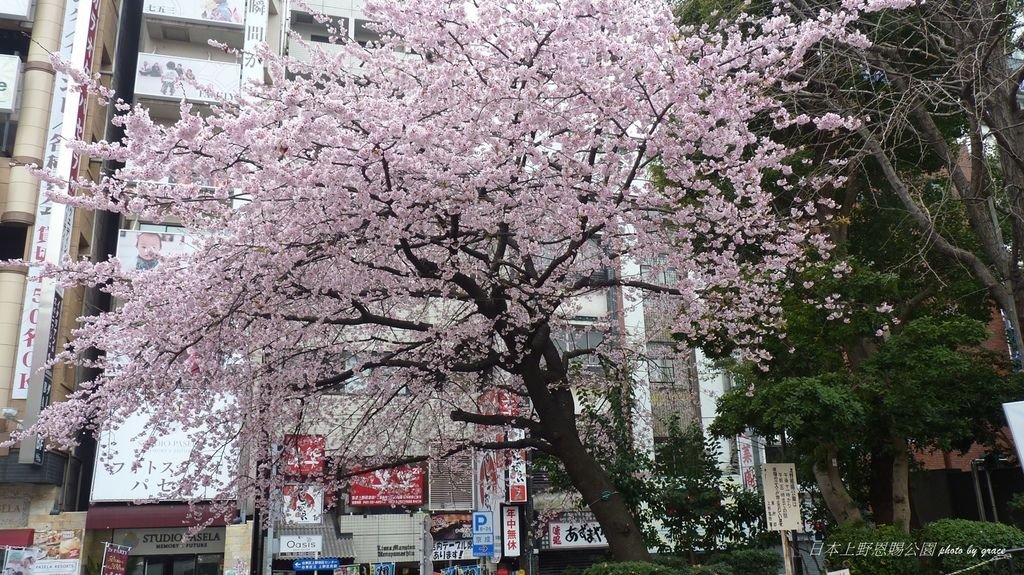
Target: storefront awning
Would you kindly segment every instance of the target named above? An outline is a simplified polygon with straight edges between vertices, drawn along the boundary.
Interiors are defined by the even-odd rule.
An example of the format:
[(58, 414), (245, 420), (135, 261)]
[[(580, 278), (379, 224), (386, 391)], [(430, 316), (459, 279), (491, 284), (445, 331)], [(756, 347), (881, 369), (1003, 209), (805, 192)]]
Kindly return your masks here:
[[(319, 556), (326, 558), (355, 558), (353, 534), (339, 534), (332, 525), (326, 524), (324, 525), (292, 525), (284, 526), (276, 530), (278, 535), (322, 535), (323, 549)], [(287, 558), (290, 554), (280, 554), (279, 558)]]
[(13, 547), (28, 547), (33, 545), (35, 529), (0, 529), (0, 546)]
[(207, 519), (211, 520), (210, 526), (223, 526), (227, 524), (223, 516), (213, 514), (207, 506), (196, 505), (191, 515), (188, 504), (173, 505), (145, 504), (137, 505), (93, 506), (88, 509), (86, 520), (86, 529), (120, 529), (180, 527), (196, 525)]

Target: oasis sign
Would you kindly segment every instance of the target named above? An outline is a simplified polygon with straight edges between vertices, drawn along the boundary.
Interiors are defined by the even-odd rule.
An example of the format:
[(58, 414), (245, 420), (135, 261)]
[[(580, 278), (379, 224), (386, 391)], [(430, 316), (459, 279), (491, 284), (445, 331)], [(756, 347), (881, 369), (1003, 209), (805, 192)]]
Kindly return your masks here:
[(279, 553), (317, 553), (323, 551), (322, 535), (282, 535), (280, 538), (280, 544)]

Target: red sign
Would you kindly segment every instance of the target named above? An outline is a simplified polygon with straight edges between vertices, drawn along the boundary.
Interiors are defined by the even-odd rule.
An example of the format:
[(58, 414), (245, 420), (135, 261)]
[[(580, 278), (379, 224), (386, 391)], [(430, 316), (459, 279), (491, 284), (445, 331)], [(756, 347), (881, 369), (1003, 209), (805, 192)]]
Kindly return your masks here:
[(320, 435), (285, 435), (284, 450), (282, 457), (282, 473), (287, 476), (296, 477), (316, 477), (322, 475), (325, 461), (325, 437)]
[(354, 506), (412, 506), (424, 504), (424, 468), (417, 466), (399, 466), (375, 471), (353, 476), (350, 481), (350, 504)]
[(102, 562), (101, 571), (101, 575), (125, 575), (128, 559), (130, 547), (107, 543)]

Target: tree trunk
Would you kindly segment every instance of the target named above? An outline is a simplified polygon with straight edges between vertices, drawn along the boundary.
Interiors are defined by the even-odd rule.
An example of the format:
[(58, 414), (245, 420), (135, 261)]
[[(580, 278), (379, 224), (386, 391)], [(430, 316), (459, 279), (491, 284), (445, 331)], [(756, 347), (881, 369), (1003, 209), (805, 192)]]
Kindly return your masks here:
[(894, 491), (894, 458), (888, 448), (880, 448), (876, 446), (871, 451), (869, 464), (870, 470), (869, 496), (873, 523), (889, 525), (894, 523), (894, 504), (893, 499)]
[(624, 497), (617, 490), (609, 475), (581, 442), (576, 425), (574, 400), (568, 386), (550, 387), (545, 383), (540, 370), (525, 368), (523, 376), (542, 429), (543, 437), (551, 446), (553, 454), (561, 461), (571, 482), (595, 516), (608, 542), (610, 552), (615, 561), (652, 561), (638, 523)]
[(906, 532), (910, 532), (911, 512), (909, 488), (910, 464), (910, 455), (908, 443), (904, 438), (894, 437), (892, 441), (893, 454), (892, 475), (892, 524)]
[(837, 453), (835, 448), (826, 448), (823, 462), (816, 462), (813, 468), (815, 478), (827, 507), (840, 526), (855, 524), (863, 522), (863, 517), (859, 508), (852, 498), (842, 482), (837, 465)]

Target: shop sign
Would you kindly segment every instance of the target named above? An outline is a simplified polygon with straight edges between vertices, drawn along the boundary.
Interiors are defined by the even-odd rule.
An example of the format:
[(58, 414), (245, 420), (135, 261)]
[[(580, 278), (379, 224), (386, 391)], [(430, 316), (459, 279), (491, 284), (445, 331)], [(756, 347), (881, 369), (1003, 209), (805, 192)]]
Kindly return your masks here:
[(423, 504), (425, 491), (424, 486), (424, 468), (420, 466), (414, 466), (408, 465), (376, 470), (368, 473), (353, 476), (350, 480), (350, 505), (355, 506), (417, 506)]
[(802, 528), (802, 522), (798, 496), (798, 486), (796, 475), (795, 464), (788, 463), (784, 464), (766, 464), (762, 466), (763, 477), (764, 500), (768, 531), (798, 530)]
[(340, 567), (340, 559), (336, 558), (309, 558), (305, 559), (298, 559), (293, 562), (293, 570), (297, 572), (327, 570), (333, 570)]
[(596, 548), (607, 547), (607, 541), (598, 522), (594, 521), (554, 521), (548, 524), (548, 537), (549, 549)]
[(515, 506), (502, 506), (502, 516), (501, 526), (503, 545), (503, 555), (507, 557), (516, 557), (520, 556), (520, 529), (519, 508)]
[(424, 554), (427, 525), (427, 515), (420, 513), (408, 514), (385, 514), (364, 516), (355, 516), (343, 515), (338, 517), (338, 528), (340, 533), (352, 533), (356, 563), (417, 562), (423, 558)]
[(474, 559), (472, 551), (472, 539), (465, 539), (461, 540), (454, 540), (434, 541), (432, 555), (432, 561), (450, 561), (469, 560)]
[(15, 528), (26, 527), (28, 524), (28, 516), (30, 501), (30, 497), (5, 497), (0, 499), (0, 528)]
[(322, 535), (282, 535), (280, 538), (280, 553), (318, 553), (323, 551)]
[[(509, 502), (514, 503), (527, 503), (526, 458), (526, 451), (521, 449), (509, 450), (508, 479), (508, 492)], [(520, 429), (510, 429), (507, 434), (509, 442), (521, 440), (525, 438), (525, 431)]]
[(224, 552), (225, 527), (211, 527), (197, 533), (189, 538), (187, 528), (141, 529), (118, 529), (114, 531), (114, 540), (117, 544), (131, 547), (130, 556), (149, 555), (200, 554), (215, 554)]
[(371, 563), (371, 571), (370, 575), (395, 575), (395, 562), (388, 562), (386, 563)]
[(0, 112), (9, 113), (14, 111), (19, 79), (21, 74), (21, 62), (19, 56), (9, 55), (0, 55)]
[(325, 437), (321, 435), (286, 435), (284, 439), (284, 451), (282, 457), (282, 467), (281, 472), (287, 477), (318, 477), (322, 475), (324, 469), (326, 444)]

